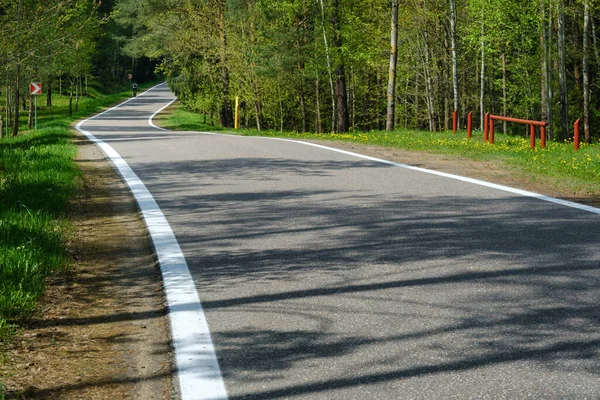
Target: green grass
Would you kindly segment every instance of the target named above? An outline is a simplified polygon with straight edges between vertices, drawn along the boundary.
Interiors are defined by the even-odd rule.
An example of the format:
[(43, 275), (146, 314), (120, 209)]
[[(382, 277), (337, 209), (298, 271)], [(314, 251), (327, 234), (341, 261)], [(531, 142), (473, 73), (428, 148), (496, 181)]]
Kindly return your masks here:
[(67, 249), (70, 227), (66, 213), (70, 202), (79, 185), (80, 172), (74, 160), (77, 150), (72, 141), (71, 125), (77, 120), (97, 112), (130, 96), (130, 91), (123, 88), (117, 93), (105, 94), (92, 90), (89, 97), (80, 98), (79, 111), (68, 117), (68, 97), (54, 95), (52, 108), (45, 106), (45, 97), (38, 98), (38, 107), (44, 101), (38, 112), (38, 130), (26, 130), (26, 111), (20, 118), (22, 130), (17, 137), (5, 137), (0, 141), (0, 342), (8, 340), (17, 324), (32, 316), (38, 300), (43, 296), (46, 279), (51, 275), (71, 273), (72, 261)]
[[(495, 133), (495, 144), (483, 143), (482, 131), (473, 131), (473, 138), (467, 139), (465, 131), (454, 134), (450, 132), (439, 132), (433, 133), (424, 131), (408, 130), (356, 132), (341, 134), (323, 134), (273, 131), (258, 131), (250, 129), (241, 129), (237, 131), (226, 130), (222, 132), (244, 135), (350, 142), (391, 147), (427, 153), (444, 154), (476, 160), (491, 161), (504, 164), (514, 172), (528, 177), (533, 181), (551, 180), (555, 186), (563, 186), (572, 191), (583, 191), (593, 195), (600, 195), (600, 145), (596, 143), (591, 145), (582, 144), (579, 151), (574, 151), (572, 143), (560, 143), (549, 141), (545, 149), (539, 148), (539, 138), (533, 151), (529, 146), (529, 138), (512, 136)], [(213, 131), (222, 129), (202, 124), (202, 116), (182, 109), (176, 102), (171, 114), (159, 122), (166, 128), (176, 130), (198, 130)]]

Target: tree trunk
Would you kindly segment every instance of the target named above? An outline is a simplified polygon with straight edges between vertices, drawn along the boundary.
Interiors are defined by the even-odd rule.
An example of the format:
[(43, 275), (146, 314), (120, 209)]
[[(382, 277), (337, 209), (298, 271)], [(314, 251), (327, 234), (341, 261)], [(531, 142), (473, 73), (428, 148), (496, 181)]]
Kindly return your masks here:
[(69, 116), (72, 116), (73, 112), (72, 99), (73, 101), (73, 83), (71, 83), (71, 87), (69, 99)]
[(344, 66), (345, 65), (341, 64), (336, 68), (336, 102), (337, 124), (337, 132), (348, 132), (349, 126), (349, 117), (347, 96), (346, 87), (346, 82)]
[(303, 35), (300, 34), (301, 25), (299, 15), (295, 15), (296, 29), (296, 33), (297, 55), (298, 57), (297, 62), (297, 66), (300, 77), (299, 93), (299, 97), (301, 112), (301, 131), (306, 133), (307, 129), (307, 113), (305, 99), (304, 89), (305, 84), (304, 75), (304, 63), (303, 56), (302, 47), (306, 42), (305, 31)]
[(561, 126), (560, 137), (561, 141), (569, 139), (569, 123), (567, 89), (566, 53), (565, 46), (565, 21), (564, 0), (559, 0), (558, 6), (559, 6), (557, 19), (558, 39), (558, 51), (559, 75), (559, 97), (561, 116)]
[(546, 122), (548, 118), (547, 107), (547, 65), (546, 60), (547, 60), (546, 37), (546, 15), (545, 0), (541, 0), (541, 27), (540, 35), (541, 63), (541, 89), (541, 120)]
[(341, 24), (339, 16), (339, 7), (338, 0), (333, 0), (332, 24), (334, 29), (333, 44), (337, 55), (336, 60), (337, 64), (336, 71), (336, 96), (337, 132), (348, 132), (349, 126), (349, 119), (347, 95), (345, 69), (342, 51)]
[(316, 133), (322, 133), (321, 111), (320, 108), (320, 89), (318, 72), (316, 73), (315, 86), (315, 90), (316, 102), (315, 106), (316, 110), (315, 116), (316, 120), (315, 121), (315, 129)]
[(420, 80), (419, 82), (420, 75), (418, 71), (415, 73), (414, 90), (414, 102), (413, 107), (414, 123), (419, 129), (421, 125), (420, 122), (420, 117), (419, 113), (420, 99), (419, 95), (420, 91)]
[[(280, 132), (283, 132), (284, 120), (283, 101), (280, 97), (279, 103), (280, 109)], [(279, 93), (281, 93), (281, 90), (279, 90)]]
[(392, 0), (391, 31), (391, 39), (390, 46), (391, 44), (390, 59), (387, 95), (387, 105), (386, 128), (387, 131), (393, 131), (395, 122), (395, 95), (396, 77), (397, 55), (398, 22), (398, 0)]
[(20, 62), (17, 60), (16, 72), (14, 100), (14, 108), (13, 125), (12, 136), (17, 136), (19, 128), (19, 89), (20, 91), (19, 82), (20, 79), (19, 74), (19, 66)]
[(597, 42), (595, 25), (594, 18), (591, 18), (592, 41), (593, 45), (594, 54), (597, 67), (598, 66), (600, 66), (600, 51)]
[(403, 128), (407, 130), (408, 124), (408, 120), (409, 100), (409, 96), (410, 78), (411, 77), (407, 76), (404, 97), (404, 121)]
[(353, 69), (351, 65), (351, 75), (352, 95), (351, 99), (352, 105), (352, 114), (351, 127), (352, 131), (356, 131), (356, 91), (355, 74)]
[(254, 103), (256, 120), (256, 127), (258, 131), (261, 131), (262, 125), (262, 111), (260, 91), (259, 90), (257, 80), (258, 82), (258, 78), (256, 72), (256, 58), (255, 43), (256, 39), (253, 19), (251, 19), (249, 25), (249, 37), (251, 57), (250, 64), (250, 80), (253, 98), (254, 98)]
[(48, 107), (52, 107), (52, 78), (48, 78), (46, 101), (46, 106)]
[(27, 125), (30, 130), (33, 126), (34, 114), (34, 103), (33, 96), (30, 94), (28, 99), (29, 103), (28, 121)]
[[(421, 28), (423, 29), (423, 45), (422, 49), (423, 53), (422, 60), (423, 58), (423, 68), (425, 81), (426, 93), (426, 101), (428, 113), (429, 129), (432, 132), (436, 130), (435, 121), (434, 105), (433, 96), (434, 96), (431, 75), (429, 70), (430, 66), (429, 52), (428, 33), (426, 23), (423, 23)], [(426, 16), (427, 11), (426, 8), (426, 1), (424, 0), (423, 3), (423, 12)], [(417, 35), (419, 40), (420, 38), (419, 33)]]
[(19, 89), (20, 71), (20, 59), (19, 55), (20, 47), (19, 41), (20, 37), (20, 24), (21, 10), (22, 0), (19, 0), (18, 4), (17, 15), (17, 23), (16, 46), (17, 52), (16, 63), (15, 86), (14, 109), (14, 117), (12, 135), (17, 137), (19, 128), (19, 101), (18, 103), (20, 87)]
[[(458, 95), (458, 72), (457, 63), (456, 40), (456, 4), (455, 0), (450, 0), (451, 15), (450, 18), (451, 42), (452, 61), (453, 89), (454, 110), (458, 111), (459, 106)], [(457, 129), (458, 127), (458, 120), (457, 122)]]
[(10, 89), (10, 85), (7, 78), (6, 82), (5, 91), (5, 113), (6, 117), (5, 124), (5, 131), (6, 129), (5, 135), (8, 136), (9, 134), (9, 128), (11, 125), (11, 106)]
[[(503, 115), (507, 117), (507, 77), (506, 58), (506, 54), (504, 51), (502, 54), (502, 71), (503, 75), (502, 75), (503, 97)], [(507, 122), (503, 120), (503, 133), (507, 135)]]
[(332, 73), (332, 67), (330, 54), (326, 32), (325, 25), (325, 16), (323, 0), (320, 0), (322, 28), (325, 48), (329, 79), (331, 94), (332, 113), (331, 130), (332, 133), (335, 132), (336, 100), (334, 87)]
[(258, 131), (261, 131), (262, 127), (261, 123), (262, 117), (262, 109), (261, 102), (258, 100), (257, 100), (253, 103), (255, 104), (256, 122), (256, 126)]
[(553, 122), (554, 114), (553, 105), (554, 101), (553, 82), (553, 67), (552, 69), (553, 61), (552, 55), (553, 41), (553, 37), (552, 33), (554, 28), (553, 22), (554, 20), (552, 14), (552, 7), (550, 7), (548, 15), (547, 46), (547, 84), (548, 91), (547, 100), (548, 105), (547, 107), (548, 117), (548, 121), (549, 125), (546, 133), (548, 137), (554, 137), (554, 127)]
[(483, 131), (484, 129), (485, 105), (484, 106), (485, 84), (485, 31), (485, 27), (482, 12), (481, 33), (481, 59), (480, 82), (480, 130)]
[(589, 21), (590, 17), (589, 6), (589, 0), (584, 0), (584, 14), (583, 37), (583, 101), (584, 123), (584, 135), (586, 143), (591, 143), (591, 139), (589, 121), (589, 68), (588, 51), (589, 29)]
[(227, 66), (226, 53), (226, 47), (227, 43), (226, 38), (224, 20), (224, 12), (225, 5), (224, 0), (219, 0), (218, 7), (218, 22), (219, 36), (221, 48), (220, 50), (221, 78), (223, 97), (222, 105), (220, 115), (220, 122), (223, 127), (231, 127), (233, 119), (232, 111), (229, 100), (229, 72)]
[(75, 111), (76, 113), (79, 111), (78, 104), (79, 106), (80, 88), (80, 78), (76, 78), (75, 85)]

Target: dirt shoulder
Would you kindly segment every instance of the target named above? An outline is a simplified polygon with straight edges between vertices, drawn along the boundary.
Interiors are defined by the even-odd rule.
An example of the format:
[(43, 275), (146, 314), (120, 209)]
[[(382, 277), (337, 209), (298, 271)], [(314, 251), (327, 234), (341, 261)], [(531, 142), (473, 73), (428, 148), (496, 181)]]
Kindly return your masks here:
[(82, 137), (77, 137), (79, 152), (77, 161), (83, 172), (83, 187), (73, 207), (71, 217), (74, 227), (70, 248), (75, 260), (75, 270), (72, 277), (51, 280), (37, 316), (28, 323), (13, 345), (7, 352), (9, 361), (1, 372), (8, 398), (47, 399), (168, 399), (172, 397), (172, 362), (164, 300), (159, 269), (152, 254), (145, 227), (130, 193), (99, 149)]

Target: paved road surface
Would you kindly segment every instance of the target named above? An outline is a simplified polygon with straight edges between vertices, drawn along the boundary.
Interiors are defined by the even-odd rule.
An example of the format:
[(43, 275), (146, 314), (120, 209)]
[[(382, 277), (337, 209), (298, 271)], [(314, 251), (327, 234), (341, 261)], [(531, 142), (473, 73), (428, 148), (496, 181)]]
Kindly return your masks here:
[(148, 117), (173, 98), (163, 85), (88, 123), (83, 127), (115, 148), (144, 182), (164, 212), (184, 252), (205, 311), (230, 399), (317, 399), (600, 398), (600, 215), (459, 181), (379, 163), (297, 143), (259, 138), (161, 131), (148, 126)]

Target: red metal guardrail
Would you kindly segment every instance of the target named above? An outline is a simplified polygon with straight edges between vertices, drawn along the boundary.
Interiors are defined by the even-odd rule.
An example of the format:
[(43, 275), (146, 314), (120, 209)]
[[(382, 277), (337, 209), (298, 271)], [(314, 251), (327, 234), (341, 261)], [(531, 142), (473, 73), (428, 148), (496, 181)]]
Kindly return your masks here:
[[(467, 116), (467, 137), (471, 139), (472, 133), (472, 112), (469, 112)], [(455, 133), (457, 132), (458, 120), (458, 111), (456, 110), (455, 109), (452, 115), (452, 132)]]
[(530, 147), (532, 150), (535, 146), (535, 126), (540, 126), (540, 143), (542, 148), (546, 148), (546, 138), (545, 129), (548, 124), (547, 122), (522, 119), (496, 115), (488, 113), (484, 117), (484, 142), (489, 141), (490, 145), (494, 143), (494, 121), (504, 121), (528, 125), (530, 126)]

